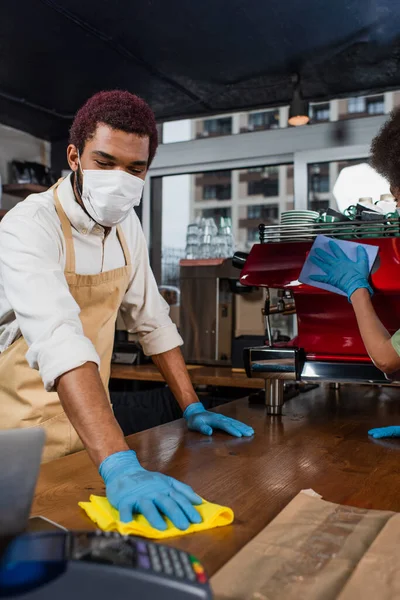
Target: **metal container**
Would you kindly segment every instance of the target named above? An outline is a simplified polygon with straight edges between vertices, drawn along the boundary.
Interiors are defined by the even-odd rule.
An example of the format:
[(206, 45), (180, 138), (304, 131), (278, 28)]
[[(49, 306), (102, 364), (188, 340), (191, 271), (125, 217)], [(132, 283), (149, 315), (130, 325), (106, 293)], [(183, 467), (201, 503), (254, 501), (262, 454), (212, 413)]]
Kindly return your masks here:
[(180, 273), (181, 304), (180, 309), (180, 331), (184, 340), (183, 353), (186, 362), (193, 363), (229, 365), (231, 361), (231, 347), (234, 319), (234, 307), (232, 287), (238, 279), (238, 271), (232, 267), (231, 260), (227, 259), (220, 264), (181, 266)]
[(262, 312), (265, 300), (265, 290), (242, 285), (238, 279), (240, 273), (232, 264), (232, 259), (228, 259), (212, 259), (201, 266), (186, 260), (180, 271), (181, 302), (180, 307), (180, 332), (184, 340), (183, 352), (186, 363), (230, 366), (232, 362), (233, 341), (248, 336), (264, 336), (265, 330)]

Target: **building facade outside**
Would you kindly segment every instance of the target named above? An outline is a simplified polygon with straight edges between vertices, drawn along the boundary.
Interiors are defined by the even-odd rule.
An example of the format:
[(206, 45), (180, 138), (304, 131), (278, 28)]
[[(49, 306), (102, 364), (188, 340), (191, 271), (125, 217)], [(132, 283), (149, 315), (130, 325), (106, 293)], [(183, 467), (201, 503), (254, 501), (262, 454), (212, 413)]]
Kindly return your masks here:
[[(209, 172), (192, 176), (191, 203), (191, 215), (193, 219), (197, 217), (231, 217), (236, 236), (236, 242), (239, 249), (248, 250), (258, 239), (258, 225), (262, 222), (269, 224), (278, 223), (282, 212), (293, 209), (294, 197), (293, 164), (262, 167), (240, 170)], [(288, 127), (288, 106), (266, 110), (254, 111), (192, 121), (191, 139), (198, 139)], [(389, 113), (395, 107), (400, 105), (400, 91), (365, 97), (355, 97), (310, 105), (310, 125), (332, 121), (340, 121)], [(353, 160), (310, 164), (308, 174), (309, 208), (313, 210), (325, 209), (336, 204), (331, 191), (339, 174), (344, 167), (364, 161)]]
[[(280, 164), (241, 169), (213, 171), (177, 176), (175, 182), (181, 184), (185, 181), (186, 191), (176, 204), (184, 203), (188, 222), (182, 222), (182, 229), (199, 217), (214, 218), (217, 224), (221, 217), (231, 219), (237, 249), (247, 251), (258, 241), (258, 225), (262, 222), (266, 224), (279, 223), (281, 213), (294, 208), (294, 164)], [(221, 115), (211, 118), (164, 124), (163, 129), (163, 142), (165, 143), (233, 135), (288, 127), (288, 106), (276, 108)], [(400, 91), (364, 97), (357, 97), (310, 104), (310, 125), (332, 121), (342, 122), (342, 128), (347, 120), (385, 114), (400, 105)], [(308, 164), (308, 209), (319, 210), (335, 206), (332, 190), (340, 172), (344, 167), (366, 161), (362, 159)], [(176, 255), (176, 232), (173, 239), (163, 242), (163, 257)], [(169, 186), (170, 192), (163, 197), (163, 204), (175, 201), (174, 186)], [(171, 224), (165, 223), (162, 230), (168, 232)], [(183, 256), (184, 249), (181, 241), (179, 254)], [(179, 126), (184, 125), (186, 129), (179, 131)]]

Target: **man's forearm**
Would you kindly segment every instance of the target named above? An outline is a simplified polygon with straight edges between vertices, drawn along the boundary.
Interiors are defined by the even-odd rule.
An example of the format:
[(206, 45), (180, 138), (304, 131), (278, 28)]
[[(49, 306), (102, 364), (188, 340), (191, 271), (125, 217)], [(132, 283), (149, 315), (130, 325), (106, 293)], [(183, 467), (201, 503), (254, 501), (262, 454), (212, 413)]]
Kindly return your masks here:
[(383, 325), (375, 312), (368, 290), (364, 288), (360, 288), (353, 293), (351, 297), (351, 301), (355, 312), (359, 328), (362, 338), (368, 353), (375, 365), (385, 373), (394, 373), (400, 369), (400, 359), (391, 342), (391, 337), (389, 333)]
[(89, 361), (80, 367), (66, 373), (59, 378), (56, 384), (56, 389), (65, 413), (81, 439), (97, 468), (105, 458), (111, 454), (129, 449), (126, 443), (121, 429), (114, 416), (98, 371), (97, 365)]
[(179, 347), (161, 354), (152, 356), (153, 361), (163, 376), (183, 411), (193, 402), (198, 402), (198, 398), (195, 392), (186, 366), (180, 349)]

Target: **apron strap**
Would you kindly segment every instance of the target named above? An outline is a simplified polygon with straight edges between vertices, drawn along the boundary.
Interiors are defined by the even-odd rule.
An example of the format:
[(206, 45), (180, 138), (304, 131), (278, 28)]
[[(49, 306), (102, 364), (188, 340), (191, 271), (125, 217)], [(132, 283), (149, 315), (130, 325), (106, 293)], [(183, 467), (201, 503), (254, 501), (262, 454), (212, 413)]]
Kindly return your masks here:
[(58, 216), (60, 220), (61, 224), (62, 231), (65, 239), (66, 249), (66, 256), (65, 273), (75, 273), (75, 254), (73, 242), (72, 230), (71, 225), (61, 205), (58, 194), (57, 189), (59, 185), (64, 179), (60, 179), (54, 187), (53, 192), (55, 200), (55, 205)]
[(62, 177), (58, 179), (56, 183), (55, 183), (50, 187), (48, 191), (55, 190), (53, 189), (57, 188), (64, 179), (63, 177)]
[(125, 259), (126, 266), (130, 266), (131, 264), (131, 257), (125, 236), (120, 225), (117, 225), (117, 235), (123, 251)]

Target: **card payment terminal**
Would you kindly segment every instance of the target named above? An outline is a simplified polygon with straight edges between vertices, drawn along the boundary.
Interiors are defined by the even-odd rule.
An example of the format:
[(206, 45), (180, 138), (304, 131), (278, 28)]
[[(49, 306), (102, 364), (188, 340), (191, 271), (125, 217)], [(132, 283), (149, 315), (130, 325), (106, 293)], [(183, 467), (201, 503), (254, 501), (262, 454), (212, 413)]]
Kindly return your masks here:
[(211, 600), (212, 596), (207, 577), (201, 564), (190, 554), (174, 548), (145, 540), (112, 532), (60, 532), (25, 534), (15, 537), (5, 547), (0, 558), (0, 598), (19, 598), (23, 600), (88, 600), (94, 598), (98, 600), (127, 600), (131, 599), (150, 600), (160, 599), (165, 600)]

